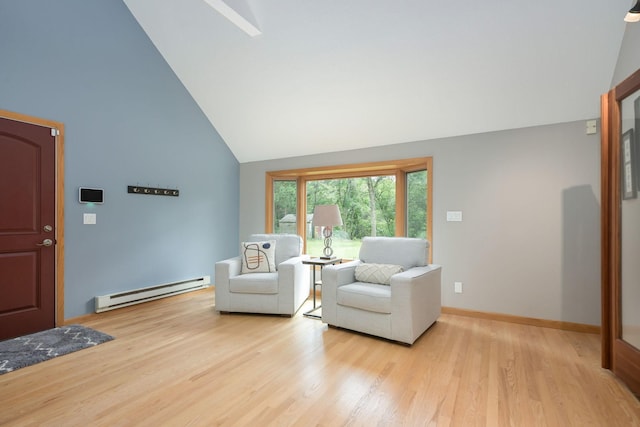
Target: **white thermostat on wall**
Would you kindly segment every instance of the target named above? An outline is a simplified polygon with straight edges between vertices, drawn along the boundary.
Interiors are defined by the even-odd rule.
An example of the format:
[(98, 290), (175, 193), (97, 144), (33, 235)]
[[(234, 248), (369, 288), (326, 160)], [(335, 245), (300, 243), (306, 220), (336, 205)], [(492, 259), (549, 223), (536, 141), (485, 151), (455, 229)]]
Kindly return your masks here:
[(79, 203), (89, 203), (100, 204), (104, 203), (104, 190), (102, 189), (79, 187)]

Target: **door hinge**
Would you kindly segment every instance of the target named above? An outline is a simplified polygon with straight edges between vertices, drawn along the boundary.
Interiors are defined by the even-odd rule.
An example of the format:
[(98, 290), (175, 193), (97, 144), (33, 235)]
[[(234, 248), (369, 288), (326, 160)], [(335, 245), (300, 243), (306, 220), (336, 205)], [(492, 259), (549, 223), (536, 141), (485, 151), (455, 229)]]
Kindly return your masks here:
[(59, 136), (60, 133), (58, 129), (54, 128), (51, 128), (51, 136)]

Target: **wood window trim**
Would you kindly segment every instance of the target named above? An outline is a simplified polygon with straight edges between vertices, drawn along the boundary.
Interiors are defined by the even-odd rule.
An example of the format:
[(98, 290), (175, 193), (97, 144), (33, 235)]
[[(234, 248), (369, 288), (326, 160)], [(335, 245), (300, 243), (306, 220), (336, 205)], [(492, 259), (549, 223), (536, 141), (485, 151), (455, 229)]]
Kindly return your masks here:
[[(265, 187), (265, 231), (269, 233), (273, 232), (274, 219), (273, 214), (274, 204), (273, 195), (274, 181), (282, 180), (297, 181), (297, 212), (306, 212), (306, 185), (308, 181), (328, 179), (353, 178), (358, 178), (376, 175), (394, 175), (396, 179), (396, 226), (395, 236), (406, 236), (406, 174), (414, 171), (426, 170), (427, 176), (427, 213), (426, 236), (431, 245), (429, 253), (429, 263), (432, 263), (433, 243), (433, 157), (420, 157), (387, 161), (328, 166), (309, 168), (283, 170), (266, 172)], [(306, 252), (306, 232), (305, 221), (297, 221), (297, 233), (304, 238)]]

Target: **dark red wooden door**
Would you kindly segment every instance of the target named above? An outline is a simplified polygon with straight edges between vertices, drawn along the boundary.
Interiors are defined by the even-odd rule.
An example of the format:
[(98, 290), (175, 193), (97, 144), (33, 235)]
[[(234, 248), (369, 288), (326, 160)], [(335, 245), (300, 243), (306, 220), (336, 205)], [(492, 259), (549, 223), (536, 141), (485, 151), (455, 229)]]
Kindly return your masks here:
[(56, 224), (55, 193), (55, 139), (50, 128), (0, 117), (0, 340), (55, 327), (55, 228)]

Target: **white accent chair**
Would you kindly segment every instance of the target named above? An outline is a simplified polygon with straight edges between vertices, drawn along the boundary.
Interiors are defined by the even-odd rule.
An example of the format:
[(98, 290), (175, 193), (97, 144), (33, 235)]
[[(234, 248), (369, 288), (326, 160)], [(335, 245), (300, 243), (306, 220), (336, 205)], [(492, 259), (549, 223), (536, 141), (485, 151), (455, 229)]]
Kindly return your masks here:
[[(437, 320), (441, 313), (441, 265), (428, 265), (429, 242), (423, 239), (392, 237), (365, 237), (362, 242), (358, 260), (325, 267), (322, 271), (322, 321), (333, 326), (352, 330), (411, 345)], [(359, 282), (355, 278), (356, 267), (363, 263), (402, 265), (404, 271), (391, 276), (389, 285)]]
[(215, 310), (221, 312), (236, 312), (274, 314), (293, 316), (310, 295), (310, 271), (308, 266), (302, 264), (302, 260), (308, 257), (302, 254), (303, 248), (303, 242), (301, 236), (289, 234), (253, 234), (245, 241), (252, 242), (275, 240), (275, 260), (276, 272), (241, 274), (242, 261), (240, 256), (217, 262), (215, 266)]

